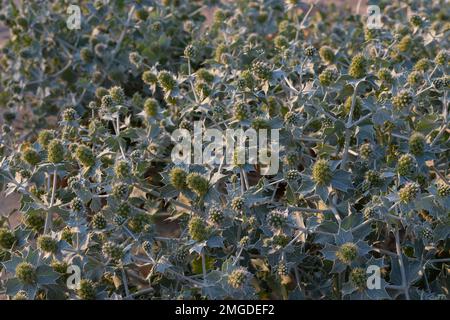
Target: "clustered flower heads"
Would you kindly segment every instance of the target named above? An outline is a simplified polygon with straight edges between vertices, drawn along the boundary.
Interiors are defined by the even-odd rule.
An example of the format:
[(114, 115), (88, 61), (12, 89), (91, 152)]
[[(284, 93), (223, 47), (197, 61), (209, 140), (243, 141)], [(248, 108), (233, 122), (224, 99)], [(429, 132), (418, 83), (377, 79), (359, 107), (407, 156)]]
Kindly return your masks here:
[[(295, 1), (94, 1), (78, 1), (84, 15), (80, 30), (72, 31), (60, 25), (68, 16), (62, 1), (50, 0), (39, 4), (6, 2), (0, 10), (0, 20), (11, 32), (0, 58), (0, 181), (1, 199), (12, 194), (22, 196), (16, 210), (0, 218), (0, 293), (9, 299), (358, 299), (427, 299), (448, 298), (447, 275), (450, 196), (448, 106), (450, 29), (444, 0), (379, 1), (384, 21), (381, 30), (368, 29), (366, 17), (354, 14), (354, 9), (318, 3), (310, 12)], [(270, 155), (279, 170), (265, 175), (267, 163), (248, 161), (251, 146), (210, 152), (211, 145), (198, 137), (196, 121), (202, 129), (243, 130), (251, 141), (248, 129), (269, 133), (267, 146), (258, 146), (257, 153)], [(381, 287), (375, 290), (367, 287), (369, 266), (380, 267)], [(75, 288), (66, 285), (68, 267), (78, 266), (81, 280)], [(174, 161), (179, 145), (188, 141), (191, 161)], [(278, 148), (269, 142), (278, 130)], [(246, 157), (246, 163), (239, 161), (240, 150)], [(178, 158), (187, 160), (186, 148)], [(231, 159), (219, 158), (224, 150)]]

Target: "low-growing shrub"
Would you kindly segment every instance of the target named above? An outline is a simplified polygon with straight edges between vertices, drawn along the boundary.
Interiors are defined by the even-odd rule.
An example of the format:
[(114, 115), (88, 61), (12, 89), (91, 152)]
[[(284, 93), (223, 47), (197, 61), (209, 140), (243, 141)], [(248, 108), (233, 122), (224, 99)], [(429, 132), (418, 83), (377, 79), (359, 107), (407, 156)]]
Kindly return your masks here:
[[(334, 6), (318, 6), (311, 10), (296, 1), (116, 1), (110, 3), (79, 1), (84, 13), (81, 30), (67, 30), (63, 25), (67, 2), (58, 0), (16, 8), (12, 1), (2, 9), (1, 17), (12, 33), (1, 60), (1, 103), (14, 113), (24, 107), (31, 107), (37, 116), (30, 119), (31, 127), (46, 127), (20, 136), (14, 127), (14, 117), (5, 118), (1, 139), (0, 181), (6, 194), (19, 193), (21, 222), (13, 228), (5, 218), (0, 227), (0, 260), (4, 268), (1, 289), (11, 299), (441, 299), (448, 298), (449, 224), (448, 38), (450, 29), (444, 1), (380, 2), (384, 24), (380, 30), (367, 29), (365, 16)], [(205, 160), (198, 163), (174, 163), (172, 153), (178, 141), (172, 138), (178, 128), (195, 135), (197, 122), (202, 128), (279, 130), (279, 172), (264, 176), (261, 164), (239, 163), (239, 150), (233, 150), (232, 163)], [(58, 114), (57, 126), (41, 122), (48, 114)], [(203, 24), (207, 7), (214, 11), (211, 24)]]

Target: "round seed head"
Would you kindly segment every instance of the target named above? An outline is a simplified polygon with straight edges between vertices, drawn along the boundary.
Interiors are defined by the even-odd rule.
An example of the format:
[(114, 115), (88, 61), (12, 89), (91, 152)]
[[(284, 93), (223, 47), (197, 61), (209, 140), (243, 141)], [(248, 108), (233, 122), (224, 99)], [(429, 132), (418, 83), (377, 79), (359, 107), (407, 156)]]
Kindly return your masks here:
[(328, 184), (331, 180), (332, 176), (332, 172), (330, 167), (328, 161), (324, 159), (319, 159), (321, 160), (317, 160), (313, 167), (312, 172), (312, 178), (317, 184), (324, 185)]
[(420, 188), (418, 184), (416, 183), (408, 182), (404, 187), (399, 190), (399, 197), (401, 201), (401, 202), (406, 203), (412, 202), (417, 196), (420, 192)]
[(37, 240), (37, 245), (40, 250), (47, 253), (55, 253), (57, 250), (57, 245), (58, 247), (57, 241), (50, 236), (46, 235), (41, 235)]
[(194, 240), (198, 241), (202, 241), (206, 240), (207, 234), (207, 228), (205, 223), (203, 219), (199, 217), (195, 216), (194, 215), (189, 222), (188, 226), (188, 230), (190, 237)]
[(102, 213), (97, 213), (93, 216), (92, 220), (92, 224), (94, 228), (99, 229), (105, 229), (107, 225), (107, 223), (106, 219)]
[(197, 173), (191, 173), (187, 176), (186, 181), (187, 185), (189, 189), (195, 193), (200, 197), (205, 195), (209, 189), (209, 185), (208, 180), (201, 175)]
[(48, 153), (48, 160), (53, 163), (59, 163), (63, 161), (64, 159), (65, 154), (64, 147), (61, 141), (59, 140), (52, 140), (48, 145), (47, 149)]
[(79, 284), (79, 288), (77, 290), (77, 295), (83, 300), (95, 300), (96, 295), (96, 291), (94, 283), (89, 279), (82, 279)]
[(348, 264), (355, 260), (356, 259), (358, 255), (357, 246), (353, 243), (348, 242), (342, 245), (337, 252), (336, 255), (337, 258), (344, 263)]
[(22, 262), (17, 265), (17, 266), (15, 270), (16, 277), (23, 283), (27, 284), (31, 284), (35, 283), (36, 279), (36, 272), (35, 267), (31, 264), (27, 262)]
[(365, 269), (361, 268), (356, 268), (352, 270), (350, 274), (350, 279), (353, 284), (360, 290), (364, 290), (367, 286), (367, 277)]
[(12, 248), (17, 239), (13, 232), (5, 228), (0, 228), (0, 248), (8, 250)]
[(243, 287), (248, 280), (249, 279), (249, 275), (248, 271), (244, 268), (243, 267), (239, 267), (231, 272), (231, 273), (228, 277), (228, 283), (232, 288), (237, 289)]

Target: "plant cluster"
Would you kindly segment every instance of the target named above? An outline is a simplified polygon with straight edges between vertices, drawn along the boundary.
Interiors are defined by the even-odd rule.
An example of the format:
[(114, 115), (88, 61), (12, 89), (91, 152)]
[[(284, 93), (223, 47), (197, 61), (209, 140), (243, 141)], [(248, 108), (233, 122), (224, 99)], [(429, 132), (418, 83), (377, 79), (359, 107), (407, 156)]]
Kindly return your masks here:
[[(0, 103), (4, 119), (0, 141), (0, 182), (5, 194), (20, 193), (20, 224), (12, 225), (10, 215), (0, 220), (0, 289), (12, 299), (447, 299), (450, 217), (448, 98), (449, 86), (449, 18), (443, 1), (378, 1), (383, 17), (382, 29), (367, 29), (365, 16), (332, 5), (310, 7), (298, 1), (241, 0), (237, 1), (79, 1), (83, 16), (80, 30), (70, 30), (65, 27), (67, 1), (3, 2), (0, 17), (12, 33), (0, 60)], [(280, 129), (280, 169), (276, 175), (262, 175), (260, 165), (232, 163), (174, 164), (170, 155), (176, 142), (170, 136), (177, 129), (193, 130), (193, 121), (200, 121), (204, 128)], [(15, 115), (31, 109), (27, 124), (30, 130), (21, 136), (15, 126)], [(379, 287), (368, 287), (369, 266), (379, 269)], [(71, 285), (70, 265), (81, 270), (79, 281)], [(207, 10), (212, 13), (212, 20), (205, 24)], [(57, 123), (47, 121), (50, 115), (57, 115)]]

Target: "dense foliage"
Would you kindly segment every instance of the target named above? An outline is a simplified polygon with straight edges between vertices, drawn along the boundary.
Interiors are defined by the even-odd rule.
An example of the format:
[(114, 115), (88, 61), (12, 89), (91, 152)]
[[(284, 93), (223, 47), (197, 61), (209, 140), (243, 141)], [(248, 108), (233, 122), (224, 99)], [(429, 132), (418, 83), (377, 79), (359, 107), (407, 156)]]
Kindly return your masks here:
[[(80, 31), (65, 27), (67, 0), (3, 2), (0, 18), (10, 29), (10, 37), (1, 57), (0, 100), (4, 123), (0, 140), (0, 182), (5, 194), (20, 193), (20, 222), (13, 225), (14, 212), (0, 220), (0, 289), (12, 299), (447, 299), (450, 221), (448, 75), (449, 13), (443, 1), (379, 1), (384, 25), (380, 30), (365, 28), (366, 17), (332, 5), (310, 7), (297, 1), (125, 1), (80, 1), (83, 15)], [(201, 121), (204, 128), (280, 128), (280, 169), (277, 175), (263, 176), (259, 165), (219, 164), (176, 165), (171, 161), (172, 133), (177, 127), (193, 131), (193, 121)], [(368, 266), (380, 267), (380, 288), (366, 287)], [(79, 266), (82, 278), (75, 289), (67, 285), (69, 266)], [(213, 20), (206, 23), (205, 13), (213, 12)], [(17, 123), (25, 124), (25, 131), (18, 132)]]

